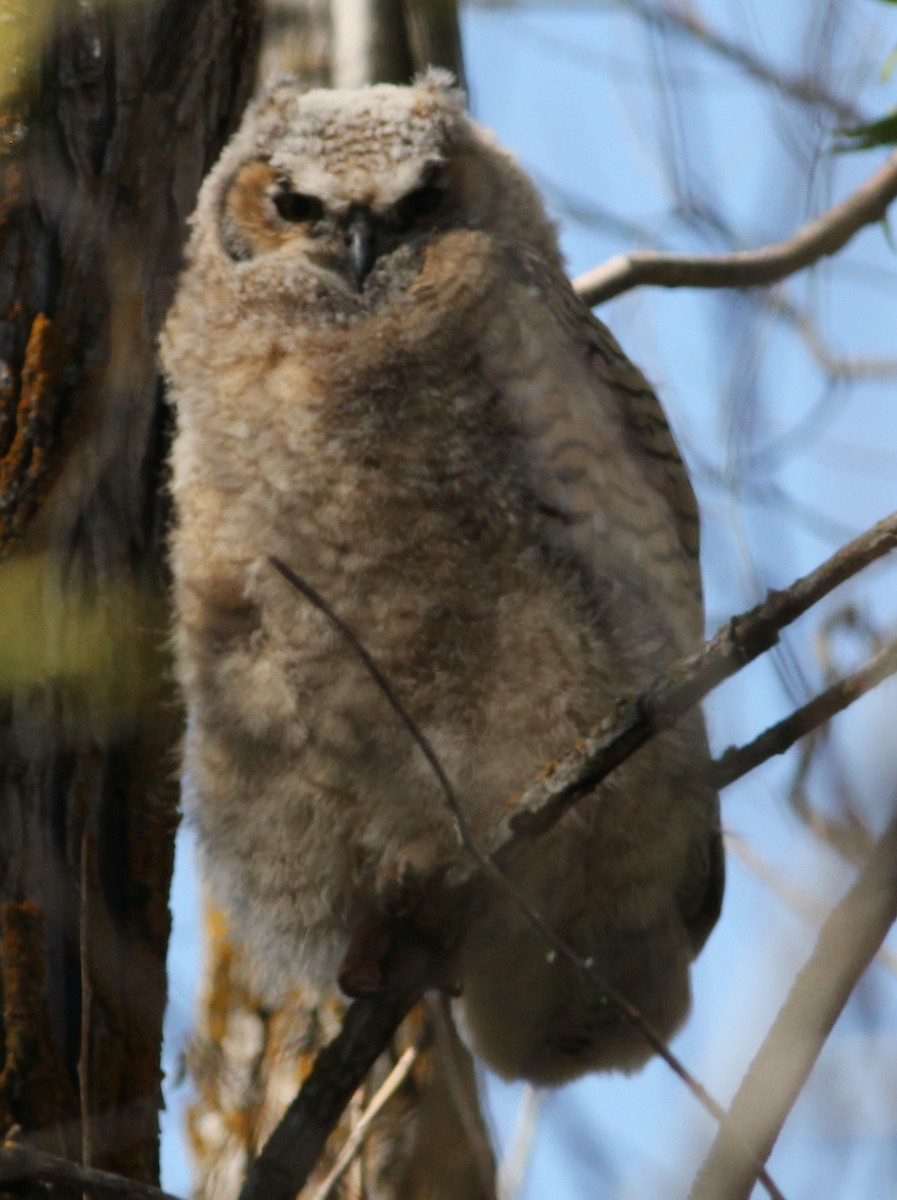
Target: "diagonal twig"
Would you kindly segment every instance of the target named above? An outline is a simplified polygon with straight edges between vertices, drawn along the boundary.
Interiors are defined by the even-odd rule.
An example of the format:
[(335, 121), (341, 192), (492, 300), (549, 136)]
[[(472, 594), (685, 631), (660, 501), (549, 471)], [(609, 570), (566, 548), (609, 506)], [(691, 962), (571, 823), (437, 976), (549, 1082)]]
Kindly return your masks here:
[(891, 514), (838, 550), (820, 566), (782, 591), (770, 591), (765, 601), (725, 623), (702, 649), (679, 662), (653, 687), (634, 700), (621, 701), (582, 743), (525, 791), (502, 818), (487, 849), (500, 865), (519, 839), (535, 837), (556, 822), (581, 796), (589, 792), (615, 767), (658, 732), (669, 727), (716, 686), (776, 644), (780, 632), (851, 576), (897, 547), (897, 513)]
[(0, 1148), (0, 1184), (18, 1184), (33, 1180), (42, 1184), (85, 1188), (98, 1197), (107, 1196), (116, 1200), (178, 1200), (178, 1198), (153, 1186), (109, 1172), (79, 1165), (66, 1159), (35, 1150), (27, 1146), (5, 1143)]
[(373, 1000), (366, 999), (354, 1001), (347, 1010), (339, 1034), (318, 1053), (311, 1072), (250, 1169), (239, 1200), (292, 1200), (301, 1189), (319, 1158), (328, 1137), (351, 1098), (420, 995), (420, 991), (384, 993)]
[(731, 62), (750, 77), (770, 86), (776, 91), (806, 105), (825, 108), (836, 117), (841, 124), (856, 123), (863, 119), (855, 106), (826, 87), (816, 76), (809, 74), (793, 74), (760, 58), (747, 46), (728, 37), (719, 30), (708, 25), (692, 4), (655, 3), (650, 0), (627, 0), (627, 4), (637, 13), (642, 21), (661, 30), (687, 36), (703, 46), (708, 52)]
[(751, 742), (738, 747), (730, 747), (715, 761), (711, 778), (717, 788), (722, 789), (774, 756), (785, 752), (798, 740), (818, 727), (897, 671), (897, 639), (885, 646), (861, 667), (831, 686), (787, 717), (767, 729)]
[(731, 1105), (692, 1188), (689, 1200), (747, 1200), (756, 1179), (756, 1163), (767, 1159), (798, 1094), (846, 1002), (897, 916), (897, 818), (893, 818), (851, 890), (822, 925), (813, 953), (797, 977), (786, 1000)]
[(341, 1149), (334, 1165), (314, 1195), (311, 1200), (329, 1200), (334, 1194), (337, 1184), (361, 1150), (375, 1120), (388, 1101), (401, 1086), (411, 1071), (420, 1052), (419, 1046), (409, 1046), (400, 1057), (369, 1103)]

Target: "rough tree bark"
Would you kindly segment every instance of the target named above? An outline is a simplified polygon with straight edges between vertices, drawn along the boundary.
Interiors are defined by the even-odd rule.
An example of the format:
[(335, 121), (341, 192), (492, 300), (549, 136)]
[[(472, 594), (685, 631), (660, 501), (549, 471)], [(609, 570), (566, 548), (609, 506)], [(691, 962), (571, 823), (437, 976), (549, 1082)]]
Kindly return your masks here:
[[(222, 914), (211, 910), (207, 922), (204, 996), (190, 1059), (198, 1096), (189, 1116), (189, 1135), (195, 1163), (195, 1200), (235, 1200), (248, 1169), (309, 1070), (315, 1053), (336, 1034), (345, 1006), (336, 994), (322, 1001), (296, 991), (284, 1007), (272, 1012), (252, 986), (252, 966), (246, 951), (229, 942)], [(369, 1200), (408, 1200), (430, 1196), (445, 1200), (490, 1200), (494, 1195), (493, 1162), (479, 1108), (472, 1063), (439, 1005), (420, 1005), (404, 1025), (344, 1117), (303, 1197), (319, 1199), (341, 1150), (396, 1063), (411, 1046), (419, 1048), (409, 1072), (373, 1122), (363, 1147), (327, 1194)], [(261, 79), (289, 70), (310, 86), (332, 82), (403, 81), (433, 62), (462, 75), (455, 3), (424, 3), (420, 0), (332, 0), (329, 7), (320, 0), (279, 0), (268, 7)], [(348, 36), (357, 20), (359, 33), (369, 21), (378, 35), (368, 40)]]
[(161, 487), (166, 425), (155, 363), (155, 341), (176, 274), (185, 225), (199, 182), (235, 124), (251, 86), (259, 22), (256, 0), (151, 0), (70, 5), (22, 0), (4, 6), (0, 125), (0, 413), (0, 620), (4, 635), (0, 667), (0, 1133), (149, 1182), (158, 1179), (159, 1064), (169, 920), (167, 903), (177, 802), (173, 782), (177, 721), (166, 680)]

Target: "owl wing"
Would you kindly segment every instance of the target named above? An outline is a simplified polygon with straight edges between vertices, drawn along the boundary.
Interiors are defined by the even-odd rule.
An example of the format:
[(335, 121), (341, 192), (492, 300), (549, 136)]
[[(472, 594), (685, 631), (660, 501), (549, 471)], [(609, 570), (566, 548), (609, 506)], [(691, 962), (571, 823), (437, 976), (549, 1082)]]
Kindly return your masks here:
[[(688, 475), (660, 404), (641, 372), (631, 363), (611, 334), (580, 300), (561, 271), (517, 248), (505, 249), (510, 270), (501, 299), (506, 347), (501, 362), (487, 353), (485, 361), (493, 387), (519, 445), (526, 487), (554, 544), (602, 587), (609, 575), (623, 586), (614, 613), (626, 620), (628, 601), (655, 619), (654, 649), (667, 660), (697, 647), (703, 635), (698, 510)], [(692, 784), (707, 792), (707, 823), (692, 841), (690, 862), (676, 900), (696, 955), (719, 916), (724, 880), (724, 861), (714, 791), (693, 775)], [(508, 360), (508, 338), (515, 348)]]
[(520, 442), (528, 492), (544, 517), (550, 540), (563, 552), (574, 555), (583, 569), (606, 579), (609, 573), (655, 608), (667, 626), (675, 653), (694, 648), (703, 635), (697, 504), (680, 454), (656, 395), (604, 325), (593, 316), (558, 269), (517, 248), (505, 247), (510, 279), (501, 300), (503, 353), (487, 355), (486, 365), (507, 419)]

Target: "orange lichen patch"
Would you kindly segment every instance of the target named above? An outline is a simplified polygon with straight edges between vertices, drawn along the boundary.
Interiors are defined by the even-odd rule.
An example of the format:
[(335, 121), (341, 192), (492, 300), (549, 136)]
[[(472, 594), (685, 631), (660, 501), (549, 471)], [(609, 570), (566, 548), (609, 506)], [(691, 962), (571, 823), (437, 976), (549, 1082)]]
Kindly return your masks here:
[(2, 1026), (4, 1059), (0, 1079), (0, 1124), (4, 1128), (19, 1124), (27, 1136), (30, 1131), (47, 1131), (71, 1121), (77, 1113), (77, 1103), (50, 1029), (45, 992), (43, 927), (43, 914), (38, 906), (30, 902), (9, 903), (0, 906), (0, 974), (3, 998)]
[(248, 998), (245, 989), (239, 980), (241, 954), (229, 938), (226, 918), (220, 910), (208, 905), (206, 912), (207, 952), (210, 966), (207, 978), (206, 1003), (206, 1035), (215, 1044), (220, 1044), (226, 1036), (229, 1017), (239, 991), (239, 1003), (244, 1004)]
[(32, 322), (24, 355), (14, 419), (15, 431), (6, 453), (0, 459), (0, 550), (24, 530), (36, 507), (42, 489), (47, 486), (50, 451), (52, 447), (52, 419), (55, 396), (60, 374), (60, 358), (58, 342), (52, 320), (39, 313)]

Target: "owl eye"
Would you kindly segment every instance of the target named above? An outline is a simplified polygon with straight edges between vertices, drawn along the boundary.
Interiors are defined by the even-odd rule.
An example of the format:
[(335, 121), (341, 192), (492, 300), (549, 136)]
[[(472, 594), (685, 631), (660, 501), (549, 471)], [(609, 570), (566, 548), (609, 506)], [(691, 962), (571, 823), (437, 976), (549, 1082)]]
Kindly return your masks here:
[(443, 204), (446, 195), (445, 188), (437, 183), (427, 183), (411, 191), (398, 201), (394, 208), (395, 219), (401, 228), (408, 228), (419, 220), (435, 214)]
[(273, 201), (278, 214), (282, 219), (291, 223), (297, 223), (320, 220), (324, 213), (324, 207), (321, 201), (316, 197), (301, 193), (289, 191), (281, 191), (274, 196)]

